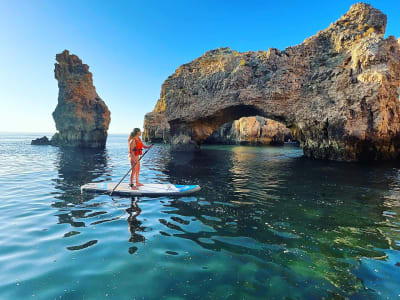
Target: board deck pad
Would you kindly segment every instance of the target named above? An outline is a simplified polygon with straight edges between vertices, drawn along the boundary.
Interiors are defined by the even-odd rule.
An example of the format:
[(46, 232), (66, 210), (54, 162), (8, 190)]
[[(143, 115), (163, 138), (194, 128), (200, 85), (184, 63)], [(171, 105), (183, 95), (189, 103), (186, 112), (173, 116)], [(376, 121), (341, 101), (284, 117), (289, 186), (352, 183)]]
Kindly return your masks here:
[[(138, 190), (133, 190), (130, 188), (128, 183), (121, 183), (117, 188), (112, 194), (115, 195), (138, 196), (176, 196), (187, 195), (195, 192), (200, 190), (200, 185), (186, 185), (164, 184), (145, 184), (142, 186), (138, 187)], [(86, 184), (81, 187), (81, 192), (102, 193), (111, 193), (111, 192), (117, 184), (116, 182), (102, 182), (98, 183), (90, 183)]]

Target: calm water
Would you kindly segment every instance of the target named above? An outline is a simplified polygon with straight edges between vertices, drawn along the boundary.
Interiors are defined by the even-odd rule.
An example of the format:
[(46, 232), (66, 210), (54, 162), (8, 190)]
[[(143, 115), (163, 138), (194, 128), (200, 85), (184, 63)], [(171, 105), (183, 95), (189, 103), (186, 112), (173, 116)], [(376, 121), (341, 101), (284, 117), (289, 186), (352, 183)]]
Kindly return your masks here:
[(79, 151), (48, 146), (31, 146), (29, 141), (39, 135), (0, 134), (0, 299), (196, 299), (318, 299), (322, 298), (381, 299), (398, 299), (400, 295), (400, 163), (353, 164), (315, 161), (303, 158), (301, 149), (288, 147), (209, 146), (199, 153), (173, 155), (167, 146), (160, 145), (151, 150), (142, 163), (142, 182), (198, 183), (203, 190), (191, 197), (173, 198), (127, 198), (80, 194), (80, 186), (86, 182), (118, 181), (129, 168), (125, 136), (110, 136), (107, 147), (104, 151)]

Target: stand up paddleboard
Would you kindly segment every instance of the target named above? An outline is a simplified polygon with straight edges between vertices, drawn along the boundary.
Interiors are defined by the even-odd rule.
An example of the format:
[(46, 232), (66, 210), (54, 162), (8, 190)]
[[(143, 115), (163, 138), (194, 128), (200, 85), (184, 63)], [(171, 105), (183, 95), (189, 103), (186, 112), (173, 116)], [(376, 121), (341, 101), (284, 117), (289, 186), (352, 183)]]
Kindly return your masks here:
[(100, 183), (90, 183), (86, 184), (81, 187), (81, 192), (100, 193), (109, 194), (113, 191), (112, 195), (135, 196), (181, 196), (190, 194), (200, 190), (200, 185), (185, 185), (163, 184), (145, 184), (142, 186), (138, 187), (138, 190), (132, 190), (127, 183), (122, 183), (114, 190), (117, 183), (112, 183), (102, 182)]

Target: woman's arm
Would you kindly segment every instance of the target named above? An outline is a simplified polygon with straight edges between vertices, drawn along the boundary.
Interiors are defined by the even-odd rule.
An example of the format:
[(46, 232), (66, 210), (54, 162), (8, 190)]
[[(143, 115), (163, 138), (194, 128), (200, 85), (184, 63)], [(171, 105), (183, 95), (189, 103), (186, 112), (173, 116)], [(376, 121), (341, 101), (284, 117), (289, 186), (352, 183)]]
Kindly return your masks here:
[(146, 146), (143, 142), (140, 138), (139, 138), (142, 143), (144, 149), (147, 149), (152, 147), (154, 145)]
[(136, 147), (136, 142), (133, 138), (130, 142), (129, 153), (132, 153), (133, 155), (133, 152)]

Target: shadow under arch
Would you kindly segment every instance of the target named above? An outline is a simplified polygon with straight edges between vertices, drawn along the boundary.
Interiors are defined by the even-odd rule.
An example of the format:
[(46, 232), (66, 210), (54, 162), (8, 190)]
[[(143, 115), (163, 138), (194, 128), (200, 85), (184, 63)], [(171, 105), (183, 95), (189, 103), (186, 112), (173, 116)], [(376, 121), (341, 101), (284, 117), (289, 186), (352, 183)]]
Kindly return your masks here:
[[(214, 114), (205, 118), (200, 118), (188, 124), (173, 120), (169, 122), (172, 139), (171, 144), (173, 150), (185, 150), (189, 147), (194, 147), (199, 150), (201, 144), (216, 130), (224, 124), (240, 119), (241, 117), (260, 116), (281, 122), (286, 125), (284, 121), (276, 118), (272, 115), (266, 115), (264, 111), (255, 105), (242, 105), (231, 106), (220, 110)], [(190, 145), (187, 144), (187, 140), (190, 140)]]

